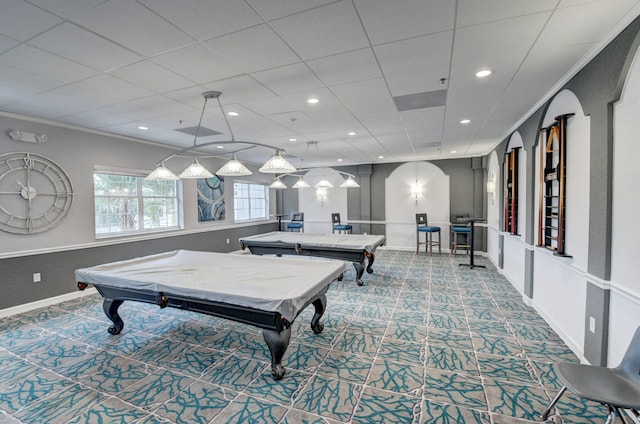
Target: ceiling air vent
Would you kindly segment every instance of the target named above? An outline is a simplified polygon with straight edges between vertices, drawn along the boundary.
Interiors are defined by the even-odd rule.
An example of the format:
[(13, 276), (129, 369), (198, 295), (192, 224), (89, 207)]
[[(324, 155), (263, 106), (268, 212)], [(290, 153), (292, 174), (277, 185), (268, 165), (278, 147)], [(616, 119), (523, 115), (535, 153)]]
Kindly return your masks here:
[(393, 97), (397, 110), (402, 111), (426, 108), (442, 106), (446, 105), (446, 99), (447, 89), (438, 90), (399, 96)]

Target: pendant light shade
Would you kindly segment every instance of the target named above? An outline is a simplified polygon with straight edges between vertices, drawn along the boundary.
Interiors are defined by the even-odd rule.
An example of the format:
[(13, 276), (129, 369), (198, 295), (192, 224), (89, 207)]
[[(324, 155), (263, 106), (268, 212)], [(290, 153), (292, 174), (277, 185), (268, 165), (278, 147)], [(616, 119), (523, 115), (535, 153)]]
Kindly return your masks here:
[(315, 186), (317, 188), (333, 188), (334, 186), (333, 184), (329, 182), (326, 178), (323, 178), (322, 180), (318, 182)]
[(269, 186), (270, 188), (279, 189), (285, 189), (288, 187), (278, 178)]
[(246, 176), (254, 174), (247, 167), (237, 160), (234, 153), (231, 159), (216, 172), (217, 175), (224, 176)]
[(340, 186), (340, 187), (353, 188), (360, 187), (360, 185), (354, 180), (352, 176), (349, 176)]
[(302, 176), (300, 176), (298, 181), (291, 187), (294, 188), (306, 188), (310, 187), (310, 184), (305, 181)]
[(177, 176), (171, 171), (165, 167), (164, 162), (161, 162), (159, 166), (144, 179), (151, 180), (179, 180), (179, 177)]
[(185, 179), (210, 178), (214, 176), (214, 175), (200, 164), (197, 158), (195, 158), (193, 163), (180, 174), (178, 178)]
[(260, 172), (264, 173), (283, 174), (295, 172), (296, 168), (288, 162), (285, 158), (280, 155), (280, 151), (277, 151), (275, 155), (270, 158), (259, 170)]

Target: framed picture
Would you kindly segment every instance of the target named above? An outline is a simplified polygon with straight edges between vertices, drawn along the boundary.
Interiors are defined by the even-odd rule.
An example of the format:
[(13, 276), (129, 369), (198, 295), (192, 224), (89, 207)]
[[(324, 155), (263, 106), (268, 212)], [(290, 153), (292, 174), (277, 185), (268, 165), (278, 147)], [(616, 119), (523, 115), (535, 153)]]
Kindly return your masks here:
[(214, 175), (213, 177), (197, 179), (198, 222), (208, 221), (225, 220), (225, 214), (224, 181), (224, 177)]

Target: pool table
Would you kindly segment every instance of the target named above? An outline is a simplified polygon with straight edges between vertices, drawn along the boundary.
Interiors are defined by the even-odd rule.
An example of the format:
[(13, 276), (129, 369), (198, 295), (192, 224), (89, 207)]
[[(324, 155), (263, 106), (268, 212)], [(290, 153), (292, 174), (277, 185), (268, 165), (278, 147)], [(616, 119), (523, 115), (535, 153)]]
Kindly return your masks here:
[(385, 236), (376, 235), (344, 234), (317, 234), (282, 232), (272, 232), (244, 237), (239, 240), (243, 250), (248, 248), (252, 254), (263, 255), (289, 255), (310, 256), (342, 260), (352, 262), (356, 272), (356, 281), (359, 286), (363, 285), (362, 277), (365, 269), (364, 263), (367, 259), (366, 270), (369, 274), (373, 273), (372, 265), (375, 259), (375, 249), (385, 242)]
[(271, 354), (272, 376), (278, 381), (285, 373), (281, 360), (289, 344), (291, 325), (302, 310), (312, 304), (316, 311), (311, 320), (311, 328), (316, 333), (322, 332), (324, 326), (319, 322), (326, 308), (326, 293), (331, 283), (346, 271), (347, 266), (343, 261), (327, 260), (318, 261), (305, 258), (268, 258), (259, 256), (178, 250), (75, 270), (75, 276), (79, 289), (83, 290), (91, 283), (103, 297), (103, 310), (113, 324), (107, 331), (114, 336), (122, 331), (124, 323), (117, 310), (124, 301), (134, 301), (157, 304), (161, 308), (172, 307), (220, 317), (256, 326), (262, 329), (264, 338)]

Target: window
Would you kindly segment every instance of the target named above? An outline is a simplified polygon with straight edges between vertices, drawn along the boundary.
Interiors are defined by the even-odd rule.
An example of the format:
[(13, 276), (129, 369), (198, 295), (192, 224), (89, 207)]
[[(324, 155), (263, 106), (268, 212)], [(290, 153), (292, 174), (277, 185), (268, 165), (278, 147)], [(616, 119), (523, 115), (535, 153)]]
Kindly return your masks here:
[(145, 180), (143, 176), (103, 173), (94, 173), (95, 225), (96, 236), (103, 236), (130, 234), (153, 231), (159, 231), (180, 228), (179, 199), (179, 187), (177, 181), (152, 180)]
[(234, 219), (236, 222), (241, 221), (268, 219), (268, 207), (269, 203), (268, 194), (268, 186), (265, 184), (234, 182)]

